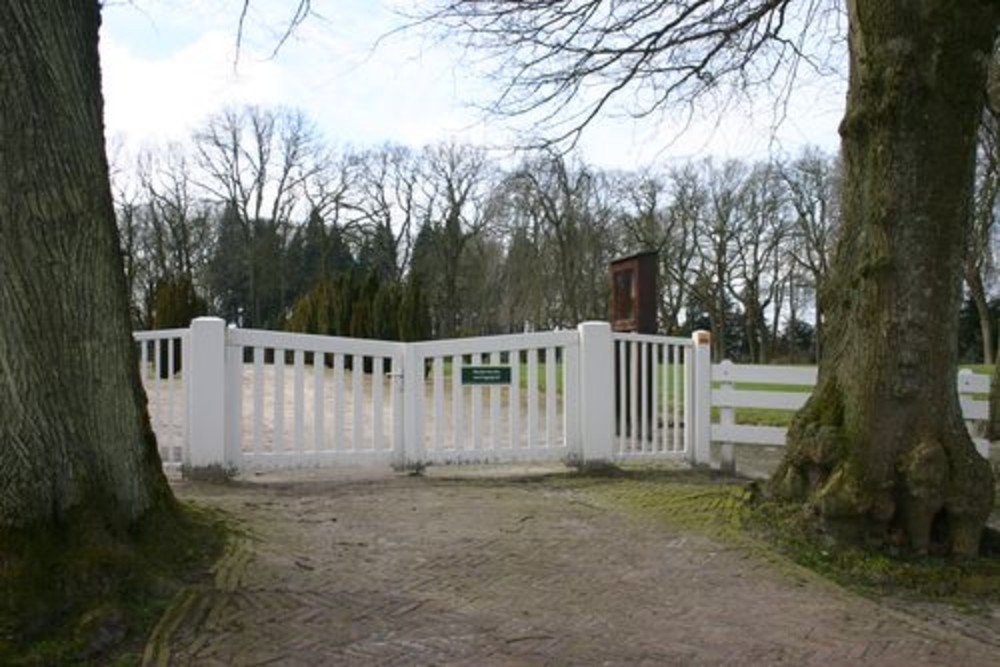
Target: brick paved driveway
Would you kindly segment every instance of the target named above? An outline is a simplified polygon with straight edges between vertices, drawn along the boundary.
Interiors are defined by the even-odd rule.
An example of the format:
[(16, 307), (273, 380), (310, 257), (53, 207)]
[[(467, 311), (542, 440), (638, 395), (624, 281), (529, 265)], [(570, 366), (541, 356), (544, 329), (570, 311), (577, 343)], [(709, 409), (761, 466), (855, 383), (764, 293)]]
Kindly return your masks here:
[(958, 627), (909, 615), (854, 595), (787, 565), (778, 567), (748, 553), (589, 501), (585, 495), (538, 482), (485, 479), (446, 480), (387, 476), (370, 479), (267, 479), (223, 487), (181, 483), (178, 496), (223, 509), (247, 528), (247, 536), (236, 540), (219, 570), (215, 588), (188, 591), (162, 620), (147, 648), (146, 664), (258, 665), (1000, 665), (1000, 618), (982, 620), (979, 635), (971, 638)]

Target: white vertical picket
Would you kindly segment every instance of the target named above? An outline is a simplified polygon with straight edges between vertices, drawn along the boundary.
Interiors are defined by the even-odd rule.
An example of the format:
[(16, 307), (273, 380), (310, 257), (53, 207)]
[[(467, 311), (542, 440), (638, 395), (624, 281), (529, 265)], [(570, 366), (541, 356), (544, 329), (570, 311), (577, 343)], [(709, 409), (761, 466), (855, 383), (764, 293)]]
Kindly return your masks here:
[(334, 386), (334, 432), (333, 451), (344, 451), (345, 447), (344, 443), (345, 419), (344, 391), (345, 353), (337, 353), (334, 357), (334, 374), (333, 378)]
[(510, 421), (510, 444), (511, 448), (517, 448), (521, 446), (520, 423), (521, 406), (520, 397), (520, 350), (514, 350), (510, 352), (510, 360), (512, 379), (510, 387), (509, 405)]
[(634, 341), (629, 341), (629, 368), (630, 440), (630, 448), (632, 452), (637, 451), (639, 445), (638, 436), (638, 368), (639, 355), (638, 344)]
[(264, 409), (263, 392), (264, 380), (263, 376), (264, 372), (263, 364), (264, 358), (264, 349), (256, 346), (253, 353), (254, 359), (254, 405), (253, 409), (254, 429), (253, 454), (260, 454), (263, 449), (263, 413)]
[(626, 353), (628, 342), (620, 339), (616, 344), (618, 349), (618, 362), (616, 366), (617, 373), (615, 377), (615, 384), (618, 394), (617, 429), (617, 451), (621, 452), (625, 451), (628, 432), (626, 425), (628, 421), (626, 398), (628, 391), (626, 383), (627, 372)]
[(652, 369), (649, 373), (649, 377), (652, 383), (649, 392), (652, 398), (649, 408), (649, 433), (647, 437), (649, 441), (649, 451), (653, 452), (660, 451), (660, 351), (664, 349), (664, 345), (657, 344), (649, 346), (650, 358), (649, 362)]
[(545, 348), (545, 370), (546, 388), (545, 395), (546, 415), (545, 446), (550, 447), (556, 447), (556, 397), (557, 391), (556, 368), (556, 348), (552, 347)]
[(438, 451), (444, 448), (443, 438), (444, 416), (444, 358), (436, 355), (433, 359), (432, 379), (433, 383), (434, 425), (432, 446), (434, 450)]
[[(490, 443), (491, 448), (495, 450), (501, 448), (499, 435), (500, 423), (501, 395), (502, 387), (494, 385), (490, 387), (490, 415), (491, 425), (490, 432), (491, 436)], [(500, 352), (494, 351), (491, 354), (489, 363), (494, 366), (500, 365)]]
[(686, 445), (686, 441), (682, 443), (682, 434), (686, 432), (687, 424), (687, 414), (683, 413), (684, 423), (684, 432), (681, 428), (682, 416), (682, 406), (685, 399), (685, 395), (683, 391), (684, 386), (681, 380), (682, 354), (686, 348), (674, 345), (673, 350), (673, 445), (673, 451), (681, 451)]
[(372, 449), (376, 451), (380, 451), (384, 450), (383, 434), (383, 386), (385, 373), (384, 368), (384, 357), (376, 355), (373, 359), (372, 390)]
[(228, 413), (226, 429), (226, 458), (228, 463), (237, 464), (242, 454), (243, 406), (243, 347), (234, 345), (227, 347), (227, 361), (226, 370), (228, 374), (227, 383), (227, 407)]
[(326, 449), (324, 426), (324, 418), (325, 412), (324, 399), (325, 377), (325, 353), (315, 352), (313, 354), (314, 412), (313, 418), (314, 424), (314, 449), (317, 453)]
[(662, 387), (662, 422), (663, 426), (662, 445), (662, 451), (668, 452), (673, 450), (673, 432), (672, 423), (674, 407), (674, 399), (672, 387), (673, 370), (672, 365), (673, 345), (664, 345), (663, 358), (663, 364), (661, 377)]
[[(153, 403), (156, 409), (155, 411), (158, 416), (162, 414), (161, 373), (161, 349), (162, 339), (156, 339), (154, 343), (154, 374), (153, 378), (154, 388), (154, 396)], [(162, 422), (162, 419), (156, 420)]]
[(414, 432), (418, 446), (417, 453), (418, 459), (423, 456), (426, 449), (426, 438), (424, 412), (426, 408), (427, 401), (425, 400), (426, 386), (425, 359), (418, 356), (418, 362), (415, 367), (416, 375), (416, 384), (414, 392), (413, 403), (415, 410), (412, 421)]
[(649, 427), (647, 423), (648, 415), (648, 392), (649, 388), (648, 383), (647, 370), (649, 367), (649, 344), (645, 342), (638, 342), (639, 369), (640, 377), (639, 376), (640, 392), (636, 397), (639, 405), (639, 421), (638, 426), (639, 450), (643, 452), (647, 451), (646, 442), (649, 436)]
[(392, 366), (390, 394), (392, 417), (392, 450), (396, 455), (396, 461), (400, 460), (404, 445), (404, 430), (403, 401), (404, 382), (401, 374), (403, 370), (403, 358), (401, 354), (395, 354), (391, 361)]
[(352, 391), (352, 405), (353, 409), (352, 420), (352, 436), (351, 449), (356, 452), (360, 451), (364, 434), (364, 426), (363, 411), (364, 407), (363, 394), (363, 385), (365, 376), (364, 369), (364, 356), (355, 353), (352, 357), (351, 385)]
[(284, 372), (285, 360), (284, 349), (273, 349), (273, 376), (274, 380), (273, 401), (274, 414), (273, 421), (273, 439), (271, 451), (276, 452), (283, 450), (285, 441), (284, 424), (285, 407), (284, 402)]
[[(482, 450), (482, 388), (479, 384), (471, 386), (472, 416), (471, 414), (472, 423), (471, 427), (472, 431), (472, 450), (477, 451)], [(479, 354), (473, 354), (471, 358), (471, 362), (473, 366), (482, 366), (482, 356)]]
[[(166, 371), (167, 379), (166, 395), (167, 401), (166, 412), (167, 418), (167, 422), (172, 428), (175, 424), (174, 419), (175, 385), (175, 363), (174, 352), (175, 346), (173, 337), (165, 339), (167, 347), (167, 367)], [(176, 432), (173, 432), (170, 438), (166, 440), (167, 450), (167, 459), (170, 461), (175, 461), (175, 453), (174, 448), (177, 443)]]
[(451, 367), (452, 373), (452, 403), (453, 439), (452, 445), (455, 450), (459, 450), (463, 449), (463, 414), (464, 410), (463, 401), (463, 386), (461, 380), (461, 373), (463, 360), (461, 355), (453, 355)]
[(300, 350), (295, 350), (293, 355), (294, 367), (294, 448), (297, 453), (301, 454), (303, 450), (304, 432), (304, 421), (305, 417), (304, 410), (304, 351)]
[(538, 434), (538, 361), (537, 349), (531, 347), (527, 354), (527, 389), (528, 405), (527, 422), (528, 426), (527, 435), (527, 448), (535, 448)]

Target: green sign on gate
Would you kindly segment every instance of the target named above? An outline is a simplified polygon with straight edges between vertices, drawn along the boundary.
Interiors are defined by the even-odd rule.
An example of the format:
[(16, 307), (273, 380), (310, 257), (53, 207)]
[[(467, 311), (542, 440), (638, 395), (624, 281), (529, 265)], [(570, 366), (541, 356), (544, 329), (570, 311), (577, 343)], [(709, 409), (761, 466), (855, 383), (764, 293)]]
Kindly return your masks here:
[(511, 384), (511, 368), (508, 366), (474, 366), (472, 367), (463, 367), (461, 371), (462, 385), (486, 385)]

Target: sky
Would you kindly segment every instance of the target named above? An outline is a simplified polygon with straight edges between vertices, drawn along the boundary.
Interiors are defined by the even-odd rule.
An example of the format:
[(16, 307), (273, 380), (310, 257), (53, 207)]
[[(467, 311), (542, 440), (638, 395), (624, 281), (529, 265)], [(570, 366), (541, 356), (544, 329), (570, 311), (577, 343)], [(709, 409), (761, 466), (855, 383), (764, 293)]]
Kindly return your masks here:
[[(452, 45), (412, 31), (386, 36), (403, 21), (386, 3), (375, 0), (312, 0), (318, 17), (311, 18), (271, 57), (289, 17), (291, 0), (253, 0), (240, 56), (236, 62), (236, 33), (242, 0), (121, 0), (105, 4), (100, 44), (108, 141), (121, 141), (130, 149), (185, 140), (210, 115), (232, 105), (286, 106), (304, 110), (331, 145), (362, 148), (392, 142), (415, 147), (446, 141), (469, 142), (506, 151), (526, 128), (523, 121), (492, 118), (476, 107), (489, 103), (495, 91), (473, 59)], [(844, 82), (801, 83), (790, 100), (784, 122), (774, 132), (774, 103), (767, 98), (729, 110), (721, 122), (712, 116), (697, 117), (682, 135), (678, 117), (658, 117), (636, 122), (616, 113), (602, 118), (585, 132), (579, 147), (584, 160), (608, 168), (631, 169), (657, 163), (704, 157), (760, 159), (775, 151), (793, 154), (809, 143), (833, 153), (838, 145), (836, 129), (843, 112)]]

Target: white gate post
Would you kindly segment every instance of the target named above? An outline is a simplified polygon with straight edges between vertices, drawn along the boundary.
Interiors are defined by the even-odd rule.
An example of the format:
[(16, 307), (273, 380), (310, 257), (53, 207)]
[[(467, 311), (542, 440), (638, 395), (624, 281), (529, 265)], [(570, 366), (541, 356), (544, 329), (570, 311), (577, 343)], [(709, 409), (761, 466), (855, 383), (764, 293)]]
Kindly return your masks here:
[(693, 426), (692, 430), (693, 440), (693, 463), (699, 465), (706, 465), (710, 463), (711, 425), (711, 335), (709, 331), (699, 330), (692, 333), (693, 349)]
[(189, 429), (188, 456), (187, 465), (194, 469), (218, 466), (225, 468), (226, 435), (225, 431), (226, 405), (225, 396), (226, 324), (223, 319), (212, 317), (201, 317), (193, 320), (189, 331), (190, 341), (190, 358), (185, 360), (185, 379), (188, 393)]
[(613, 362), (613, 342), (610, 324), (606, 322), (583, 322), (578, 328), (580, 339), (580, 406), (582, 457), (585, 464), (608, 462), (612, 459), (614, 383)]
[(419, 413), (420, 408), (419, 393), (423, 391), (423, 374), (422, 361), (413, 343), (405, 343), (403, 347), (402, 391), (403, 395), (403, 436), (401, 446), (397, 446), (394, 453), (394, 466), (398, 469), (418, 469), (423, 463), (423, 442), (422, 417)]

